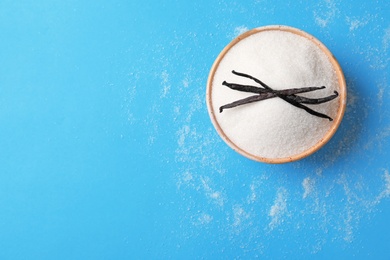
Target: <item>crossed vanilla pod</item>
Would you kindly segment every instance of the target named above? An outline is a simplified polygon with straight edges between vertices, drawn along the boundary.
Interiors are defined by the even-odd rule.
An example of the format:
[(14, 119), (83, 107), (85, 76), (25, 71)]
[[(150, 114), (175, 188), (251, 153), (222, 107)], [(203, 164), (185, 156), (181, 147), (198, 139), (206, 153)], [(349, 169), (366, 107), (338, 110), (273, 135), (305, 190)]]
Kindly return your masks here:
[(294, 88), (282, 90), (275, 90), (270, 87), (258, 79), (250, 75), (238, 72), (233, 70), (232, 73), (238, 76), (248, 78), (254, 81), (262, 86), (263, 88), (250, 85), (242, 85), (233, 83), (223, 82), (222, 85), (226, 86), (232, 89), (245, 92), (256, 93), (256, 95), (250, 96), (246, 98), (238, 100), (220, 107), (220, 114), (224, 109), (233, 108), (242, 105), (259, 101), (271, 98), (278, 97), (296, 107), (303, 109), (310, 114), (319, 117), (328, 119), (333, 122), (333, 119), (327, 115), (318, 112), (302, 104), (312, 104), (314, 105), (324, 103), (332, 100), (338, 97), (338, 92), (334, 90), (334, 94), (326, 97), (320, 98), (308, 98), (296, 95), (296, 94), (309, 92), (325, 88), (325, 86), (318, 87), (314, 87)]

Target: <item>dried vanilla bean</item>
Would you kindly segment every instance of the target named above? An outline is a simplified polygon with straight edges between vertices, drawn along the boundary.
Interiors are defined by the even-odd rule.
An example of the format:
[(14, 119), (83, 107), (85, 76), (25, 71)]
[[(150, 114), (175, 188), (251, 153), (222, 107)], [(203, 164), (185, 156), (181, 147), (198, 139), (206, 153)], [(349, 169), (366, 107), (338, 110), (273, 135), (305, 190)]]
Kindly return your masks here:
[(323, 98), (308, 98), (295, 95), (293, 95), (295, 100), (300, 103), (307, 104), (312, 104), (314, 105), (324, 103), (330, 101), (334, 99), (339, 95), (337, 91), (334, 91), (334, 94)]
[(273, 91), (268, 89), (260, 88), (255, 86), (249, 85), (242, 85), (234, 83), (229, 83), (225, 81), (221, 84), (235, 90), (239, 90), (237, 91), (256, 93), (260, 94), (261, 93), (272, 92), (276, 92), (283, 95), (289, 95), (303, 93), (309, 92), (317, 90), (324, 89), (325, 87), (326, 86), (316, 87), (312, 87), (294, 88), (282, 90), (277, 90)]
[(330, 101), (334, 99), (338, 96), (338, 92), (334, 90), (334, 94), (323, 98), (309, 98), (298, 96), (295, 94), (307, 92), (325, 88), (324, 86), (320, 87), (297, 88), (281, 90), (275, 90), (270, 87), (264, 83), (260, 80), (250, 75), (243, 73), (237, 72), (233, 70), (232, 73), (236, 75), (248, 78), (252, 80), (261, 85), (263, 89), (255, 86), (249, 85), (243, 85), (232, 83), (227, 83), (225, 80), (222, 84), (232, 89), (240, 91), (247, 92), (257, 93), (258, 95), (251, 96), (225, 105), (220, 107), (220, 111), (221, 113), (224, 109), (231, 108), (242, 105), (275, 97), (278, 97), (284, 100), (294, 106), (303, 109), (307, 112), (318, 117), (325, 118), (331, 121), (334, 119), (326, 115), (319, 112), (315, 111), (308, 107), (302, 104), (319, 104), (324, 103)]
[(220, 114), (225, 109), (236, 107), (242, 105), (251, 103), (275, 97), (275, 94), (271, 93), (263, 93), (261, 94), (255, 95), (242, 99), (238, 100), (220, 107), (219, 110)]
[[(276, 97), (276, 93), (266, 90), (267, 92), (252, 96), (242, 99), (238, 100), (220, 107), (219, 111), (222, 112), (224, 109), (231, 108), (246, 104), (271, 98)], [(311, 99), (299, 97), (291, 94), (298, 93), (302, 93), (302, 91), (308, 92), (307, 91), (307, 89), (321, 89), (324, 87), (309, 87), (311, 88), (293, 89), (283, 90), (277, 91), (278, 93), (283, 94), (284, 94), (288, 93), (295, 98), (297, 102), (302, 103), (311, 101)]]

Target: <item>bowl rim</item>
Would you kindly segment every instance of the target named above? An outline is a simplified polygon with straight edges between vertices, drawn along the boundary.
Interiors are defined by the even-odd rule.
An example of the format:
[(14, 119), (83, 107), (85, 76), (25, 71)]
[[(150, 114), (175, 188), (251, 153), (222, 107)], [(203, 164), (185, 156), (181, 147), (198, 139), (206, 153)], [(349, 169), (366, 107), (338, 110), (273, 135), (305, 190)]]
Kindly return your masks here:
[[(325, 45), (312, 35), (302, 30), (293, 27), (282, 25), (269, 25), (267, 26), (258, 27), (247, 31), (237, 37), (226, 46), (217, 57), (212, 66), (208, 76), (206, 92), (206, 101), (208, 112), (215, 129), (221, 138), (234, 150), (240, 154), (250, 159), (260, 162), (275, 164), (287, 163), (300, 160), (314, 153), (324, 146), (333, 136), (336, 132), (341, 122), (345, 112), (346, 107), (347, 93), (346, 83), (344, 75), (340, 65), (334, 56)], [(230, 49), (242, 40), (252, 35), (268, 31), (281, 31), (293, 33), (297, 35), (302, 36), (308, 39), (318, 46), (326, 55), (334, 68), (338, 79), (339, 88), (339, 106), (337, 114), (329, 131), (313, 146), (301, 153), (292, 156), (280, 158), (268, 158), (255, 155), (244, 150), (234, 143), (224, 132), (217, 121), (213, 107), (212, 98), (212, 87), (215, 73), (218, 68), (220, 63)]]

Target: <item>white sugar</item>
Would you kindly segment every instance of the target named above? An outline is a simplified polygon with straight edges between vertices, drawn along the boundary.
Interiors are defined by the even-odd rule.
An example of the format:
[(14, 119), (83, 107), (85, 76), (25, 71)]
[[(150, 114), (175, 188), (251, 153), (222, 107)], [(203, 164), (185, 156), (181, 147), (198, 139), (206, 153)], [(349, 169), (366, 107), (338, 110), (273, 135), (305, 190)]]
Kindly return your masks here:
[[(222, 59), (215, 73), (212, 85), (212, 104), (218, 124), (229, 139), (239, 147), (252, 155), (267, 158), (286, 158), (302, 153), (317, 144), (330, 129), (333, 123), (328, 120), (311, 115), (302, 109), (295, 107), (279, 98), (273, 98), (225, 110), (218, 114), (219, 107), (237, 100), (253, 95), (253, 94), (230, 89), (222, 85), (223, 81), (246, 85), (259, 85), (249, 79), (232, 74), (233, 70), (251, 75), (259, 79), (275, 90), (318, 86), (325, 86), (327, 88), (299, 95), (307, 97), (318, 98), (332, 95), (334, 91), (339, 91), (336, 73), (329, 59), (316, 44), (304, 37), (285, 31), (267, 31), (254, 34), (242, 40), (231, 48)], [(306, 105), (309, 107), (335, 119), (339, 106), (338, 98), (329, 102), (317, 105)]]

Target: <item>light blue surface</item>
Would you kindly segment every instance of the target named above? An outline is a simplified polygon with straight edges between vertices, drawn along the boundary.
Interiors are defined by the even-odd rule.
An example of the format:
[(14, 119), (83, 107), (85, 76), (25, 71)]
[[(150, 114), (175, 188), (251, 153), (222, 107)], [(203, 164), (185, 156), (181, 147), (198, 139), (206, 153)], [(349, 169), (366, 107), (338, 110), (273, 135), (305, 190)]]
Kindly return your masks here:
[[(390, 234), (390, 109), (389, 100), (390, 1), (217, 1), (101, 1), (12, 1), (2, 0), (0, 7), (0, 259), (172, 259), (295, 258), (358, 258), (389, 259)], [(210, 121), (205, 103), (205, 87), (210, 67), (221, 50), (239, 33), (252, 28), (272, 24), (282, 24), (302, 29), (318, 38), (331, 50), (340, 63), (346, 76), (349, 94), (347, 111), (338, 132), (326, 146), (314, 155), (299, 162), (282, 165), (268, 165), (251, 161), (235, 153), (219, 138)]]

